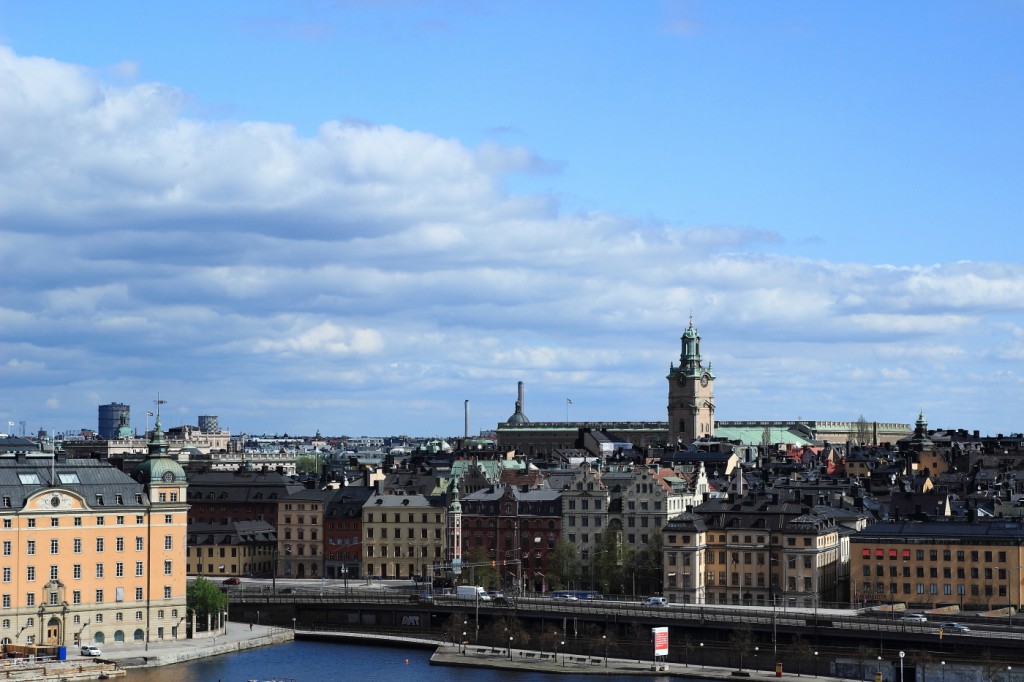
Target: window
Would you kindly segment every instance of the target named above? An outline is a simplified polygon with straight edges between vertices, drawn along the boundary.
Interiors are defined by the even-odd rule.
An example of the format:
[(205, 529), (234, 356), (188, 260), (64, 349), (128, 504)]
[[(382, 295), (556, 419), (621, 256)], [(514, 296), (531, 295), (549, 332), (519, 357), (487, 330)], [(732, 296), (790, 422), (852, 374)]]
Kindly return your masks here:
[(100, 604), (98, 603), (103, 603), (104, 599), (104, 593), (102, 589), (97, 589), (95, 592), (95, 603)]
[(173, 522), (173, 515), (169, 514), (165, 514), (164, 517), (164, 523), (167, 524), (172, 524)]
[(97, 563), (95, 567), (95, 572), (96, 578), (104, 578), (104, 563)]
[(116, 537), (116, 552), (123, 552), (125, 543), (123, 537)]
[(35, 566), (28, 566), (26, 572), (26, 577), (28, 581), (34, 581), (36, 577)]
[(73, 553), (82, 553), (82, 538), (74, 538), (73, 541)]
[(74, 564), (73, 569), (73, 579), (81, 579), (82, 569), (81, 564)]
[(115, 573), (116, 577), (120, 578), (124, 577), (124, 562), (117, 562), (115, 565)]
[(135, 590), (135, 599), (140, 602), (143, 598), (143, 588), (139, 587), (138, 586)]
[(78, 527), (82, 526), (82, 517), (80, 516), (76, 516), (75, 518), (74, 516), (74, 521), (73, 525)]
[(58, 565), (50, 565), (50, 581), (54, 581), (58, 580)]
[(171, 599), (172, 597), (172, 588), (169, 586), (165, 586), (164, 589), (164, 599)]
[(59, 554), (59, 539), (51, 539), (50, 544), (50, 554)]
[(27, 540), (27, 555), (35, 555), (36, 551), (36, 540)]
[(121, 515), (117, 515), (116, 518), (116, 524), (119, 525), (124, 525), (125, 521), (125, 516)]
[(54, 516), (50, 518), (51, 523), (51, 527), (59, 527), (59, 517)]
[(135, 543), (136, 551), (142, 551), (144, 545), (143, 541), (143, 537), (139, 536), (140, 537), (136, 537)]
[(141, 577), (144, 575), (143, 570), (144, 563), (141, 561), (137, 561), (135, 565), (135, 573), (136, 577)]
[(172, 550), (173, 548), (172, 535), (165, 535), (164, 542), (164, 550)]
[(35, 593), (31, 592), (26, 594), (26, 606), (33, 607), (35, 606)]
[(104, 552), (104, 538), (99, 536), (96, 540), (96, 552)]
[(96, 519), (96, 524), (97, 526), (101, 526), (105, 525), (105, 517), (103, 516), (97, 516)]
[(173, 574), (172, 561), (170, 560), (164, 560), (164, 575), (169, 576)]
[(3, 556), (11, 556), (12, 550), (12, 544), (9, 540), (3, 542)]
[(11, 608), (11, 594), (2, 594), (2, 608)]

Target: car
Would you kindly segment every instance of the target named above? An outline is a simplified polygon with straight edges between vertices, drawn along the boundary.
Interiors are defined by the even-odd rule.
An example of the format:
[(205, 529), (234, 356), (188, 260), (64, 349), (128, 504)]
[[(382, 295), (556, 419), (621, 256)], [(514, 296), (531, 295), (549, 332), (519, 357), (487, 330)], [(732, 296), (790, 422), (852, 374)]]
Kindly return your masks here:
[(923, 614), (907, 614), (902, 617), (901, 620), (908, 623), (923, 623), (927, 622), (927, 617)]
[(227, 585), (239, 585), (241, 582), (240, 578), (236, 577), (231, 577), (224, 579), (222, 584)]
[(498, 606), (508, 606), (510, 607), (515, 606), (515, 602), (514, 598), (506, 596), (499, 594), (498, 596), (493, 598), (494, 604)]
[(488, 590), (487, 593), (489, 597), (493, 600), (504, 596), (501, 591), (495, 590)]
[(940, 630), (953, 634), (970, 632), (970, 628), (962, 623), (954, 622), (947, 622), (940, 625)]
[(434, 599), (431, 594), (423, 593), (415, 593), (410, 596), (410, 601), (414, 603), (433, 603)]
[(662, 597), (647, 597), (643, 602), (643, 606), (656, 607), (668, 607), (668, 602), (666, 598)]
[(100, 648), (90, 645), (86, 645), (81, 647), (80, 653), (84, 656), (90, 656), (97, 657), (102, 655)]
[(579, 598), (577, 596), (570, 594), (555, 594), (553, 598), (554, 600), (565, 601), (579, 601)]
[(278, 594), (293, 594), (294, 592), (293, 588), (287, 587), (286, 587), (277, 591)]

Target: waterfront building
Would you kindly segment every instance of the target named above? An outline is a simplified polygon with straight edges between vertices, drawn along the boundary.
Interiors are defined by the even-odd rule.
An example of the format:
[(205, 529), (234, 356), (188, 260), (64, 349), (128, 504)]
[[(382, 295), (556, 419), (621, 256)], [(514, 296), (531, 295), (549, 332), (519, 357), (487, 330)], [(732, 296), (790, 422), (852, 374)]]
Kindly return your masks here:
[(543, 591), (546, 577), (550, 571), (550, 558), (561, 534), (562, 513), (559, 492), (546, 488), (522, 489), (513, 485), (499, 484), (461, 497), (463, 559), (469, 561), (475, 556), (482, 556), (493, 563), (502, 584), (517, 592), (526, 590)]
[(335, 493), (336, 489), (302, 489), (291, 494), (278, 504), (278, 555), (274, 568), (274, 576), (293, 578), (320, 578), (325, 576), (323, 521), (328, 502)]
[(1009, 608), (1016, 612), (1024, 603), (1022, 596), (1022, 567), (1024, 563), (1024, 523), (1002, 519), (875, 523), (851, 537), (851, 605), (904, 605), (908, 608), (937, 608), (956, 605), (959, 609), (989, 611)]
[(366, 577), (389, 578), (407, 578), (430, 575), (434, 567), (445, 562), (445, 514), (446, 502), (443, 496), (427, 496), (416, 494), (387, 494), (376, 488), (362, 507), (363, 540), (363, 572)]
[(324, 539), (325, 573), (327, 578), (358, 578), (362, 576), (362, 508), (373, 492), (373, 488), (365, 486), (343, 486), (328, 500), (324, 520)]
[(848, 571), (841, 564), (849, 554), (850, 530), (836, 519), (796, 500), (781, 500), (774, 494), (750, 493), (744, 496), (710, 500), (669, 522), (664, 529), (664, 595), (674, 602), (767, 606), (786, 605), (805, 607), (832, 605), (844, 594), (839, 578)]
[(19, 454), (0, 458), (0, 543), (3, 549), (0, 558), (0, 641), (6, 644), (76, 646), (85, 642), (176, 639), (185, 637), (185, 569), (186, 481), (182, 468), (166, 456), (165, 443), (158, 425), (149, 449), (151, 455), (129, 476), (100, 460), (68, 458), (64, 453), (42, 457)]
[(187, 570), (189, 574), (211, 578), (239, 577), (270, 574), (277, 545), (276, 532), (269, 522), (261, 520), (211, 524), (205, 523), (192, 523), (188, 525)]

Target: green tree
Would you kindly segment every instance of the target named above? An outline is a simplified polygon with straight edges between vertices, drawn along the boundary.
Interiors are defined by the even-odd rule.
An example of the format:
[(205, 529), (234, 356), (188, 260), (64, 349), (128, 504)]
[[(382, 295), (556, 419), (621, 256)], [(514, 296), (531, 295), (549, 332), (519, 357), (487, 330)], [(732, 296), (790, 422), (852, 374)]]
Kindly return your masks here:
[(552, 560), (549, 565), (549, 583), (552, 589), (558, 589), (565, 588), (579, 581), (580, 562), (574, 545), (565, 539), (559, 539), (553, 550)]
[(595, 551), (594, 562), (594, 568), (596, 588), (606, 594), (621, 592), (622, 578), (622, 556), (621, 533), (609, 530), (603, 533)]
[(661, 593), (663, 586), (663, 538), (659, 530), (655, 530), (650, 535), (646, 544), (642, 549), (630, 553), (625, 561), (625, 571), (635, 583), (635, 587), (639, 594)]
[[(479, 564), (468, 569), (463, 568), (461, 583), (478, 585), (488, 588), (499, 587), (500, 579), (498, 571), (487, 550), (481, 547), (469, 551), (464, 557), (464, 563), (473, 564)], [(474, 582), (465, 582), (470, 580)]]
[(296, 457), (296, 473), (301, 474), (314, 473), (314, 474), (318, 473), (316, 462), (316, 458), (306, 455)]
[(205, 626), (207, 616), (226, 611), (228, 600), (227, 595), (216, 585), (211, 581), (200, 576), (187, 589), (187, 610), (196, 614), (197, 622)]

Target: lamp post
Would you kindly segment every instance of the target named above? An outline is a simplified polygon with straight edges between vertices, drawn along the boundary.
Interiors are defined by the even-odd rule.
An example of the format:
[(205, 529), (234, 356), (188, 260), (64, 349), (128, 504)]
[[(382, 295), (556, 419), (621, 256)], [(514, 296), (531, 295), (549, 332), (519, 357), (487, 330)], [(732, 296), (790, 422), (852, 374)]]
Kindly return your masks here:
[(818, 651), (814, 651), (815, 669), (815, 677), (819, 676), (818, 675)]
[(513, 636), (509, 636), (509, 660), (512, 661), (512, 652)]
[(945, 667), (946, 663), (944, 660), (940, 662), (941, 676), (941, 682), (945, 682)]
[(466, 651), (466, 646), (467, 642), (466, 638), (468, 633), (464, 630), (462, 633), (462, 639), (460, 645), (461, 643), (462, 654), (465, 655)]
[(296, 620), (298, 620), (294, 617), (292, 618), (293, 624), (293, 632), (297, 631), (296, 630)]
[[(564, 668), (565, 664), (565, 657), (564, 650), (565, 642), (561, 640), (560, 644), (560, 648), (562, 651), (562, 665)], [(557, 651), (556, 653), (556, 658), (557, 656)]]
[(699, 647), (700, 645), (701, 659), (701, 668), (704, 668), (704, 643), (700, 641)]
[(261, 611), (257, 610), (257, 615), (256, 624), (259, 625), (260, 623), (260, 612)]
[(758, 663), (759, 647), (755, 645), (754, 650), (754, 668), (755, 672), (758, 671)]
[(604, 646), (604, 659), (605, 667), (608, 668), (608, 655), (607, 636), (602, 634), (602, 639)]
[(900, 667), (900, 682), (904, 682), (904, 672), (903, 667), (905, 655), (905, 651), (899, 651)]
[(880, 654), (877, 658), (876, 675), (877, 679), (882, 680), (881, 671), (881, 665), (882, 657)]

